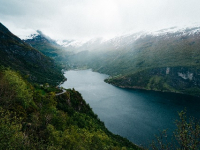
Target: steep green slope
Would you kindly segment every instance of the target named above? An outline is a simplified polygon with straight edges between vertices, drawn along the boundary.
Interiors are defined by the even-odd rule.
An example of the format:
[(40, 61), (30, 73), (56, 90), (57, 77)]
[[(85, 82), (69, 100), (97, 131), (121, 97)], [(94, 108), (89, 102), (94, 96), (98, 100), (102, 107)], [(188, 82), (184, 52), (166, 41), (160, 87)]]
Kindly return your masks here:
[[(52, 85), (57, 85), (63, 78), (59, 67), (55, 65), (54, 61), (28, 45), (22, 41), (1, 24), (0, 25), (0, 66), (0, 79), (0, 149), (17, 149), (21, 150), (46, 149), (65, 149), (70, 150), (85, 149), (89, 150), (98, 149), (118, 149), (141, 149), (126, 139), (112, 133), (108, 131), (104, 125), (93, 112), (89, 105), (84, 101), (80, 93), (74, 90), (68, 89), (65, 93), (56, 95), (55, 94), (63, 91)], [(47, 83), (41, 86), (37, 83), (46, 83), (46, 82), (51, 84), (49, 87)], [(30, 84), (27, 79), (31, 81)], [(12, 69), (6, 68), (7, 66)]]
[(37, 30), (37, 33), (39, 33), (31, 36), (33, 37), (30, 37), (30, 39), (23, 40), (24, 42), (41, 51), (41, 52), (47, 56), (52, 57), (54, 58), (58, 56), (58, 54), (61, 50), (61, 46), (60, 48), (59, 45), (55, 44), (57, 43), (51, 39), (43, 34), (41, 31)]
[(28, 80), (32, 82), (43, 83), (47, 83), (55, 85), (59, 84), (64, 78), (64, 77), (61, 73), (61, 68), (57, 65), (56, 65), (54, 61), (48, 57), (44, 55), (35, 49), (31, 47), (20, 39), (14, 35), (4, 26), (0, 23), (0, 65), (2, 65), (6, 67), (10, 67), (15, 70), (18, 71), (28, 78)]
[(41, 31), (37, 30), (37, 33), (39, 34), (31, 35), (33, 36), (29, 38), (31, 39), (22, 40), (26, 43), (34, 48), (38, 50), (45, 55), (52, 58), (64, 68), (64, 67), (66, 68), (67, 67), (66, 62), (66, 56), (69, 55), (67, 51), (65, 51), (63, 47), (57, 44), (56, 41), (53, 40), (49, 37), (43, 34)]
[(104, 125), (93, 112), (89, 105), (83, 100), (81, 94), (73, 89), (69, 89), (63, 94), (56, 97), (54, 88), (42, 87), (36, 85), (33, 86), (27, 82), (17, 73), (9, 69), (5, 69), (0, 71), (0, 114), (1, 118), (0, 123), (0, 149), (63, 149), (72, 150), (83, 149), (87, 150), (102, 149), (109, 150), (132, 149), (139, 149), (139, 148), (124, 138), (113, 134), (106, 129)]
[[(200, 96), (200, 75), (199, 77), (200, 71), (200, 32), (191, 32), (197, 30), (197, 28), (193, 29), (188, 29), (181, 32), (170, 33), (158, 35), (146, 35), (139, 38), (127, 44), (124, 44), (126, 40), (130, 39), (130, 37), (124, 38), (124, 42), (119, 43), (123, 45), (116, 49), (111, 45), (108, 49), (108, 46), (101, 50), (91, 51), (84, 51), (69, 57), (68, 59), (73, 67), (78, 67), (91, 68), (96, 71), (108, 74), (112, 76), (109, 80), (106, 80), (106, 82), (111, 83), (115, 85), (127, 88), (139, 88), (151, 90), (155, 90), (172, 92), (176, 92), (193, 95)], [(159, 77), (159, 81), (155, 80), (154, 79)], [(160, 84), (160, 87), (156, 86), (156, 84)]]

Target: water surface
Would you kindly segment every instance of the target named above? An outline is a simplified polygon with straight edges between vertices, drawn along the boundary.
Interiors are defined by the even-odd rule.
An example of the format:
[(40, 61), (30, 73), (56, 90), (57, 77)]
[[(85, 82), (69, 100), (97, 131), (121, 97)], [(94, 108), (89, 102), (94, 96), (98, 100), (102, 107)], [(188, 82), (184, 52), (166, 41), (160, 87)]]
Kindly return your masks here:
[(153, 139), (155, 134), (157, 134), (164, 129), (167, 129), (170, 134), (175, 128), (174, 122), (178, 117), (178, 112), (182, 110), (187, 109), (187, 114), (200, 118), (200, 99), (194, 97), (177, 94), (157, 92), (141, 90), (123, 89), (113, 86), (104, 82), (104, 79), (108, 77), (107, 75), (94, 72), (90, 70), (86, 70), (72, 71), (74, 70), (65, 72), (65, 76), (67, 77), (67, 81), (61, 85), (65, 88), (74, 88), (81, 93), (86, 102), (89, 103), (93, 110), (105, 124), (108, 129), (112, 132), (120, 135), (127, 138), (134, 143), (140, 145), (146, 145)]

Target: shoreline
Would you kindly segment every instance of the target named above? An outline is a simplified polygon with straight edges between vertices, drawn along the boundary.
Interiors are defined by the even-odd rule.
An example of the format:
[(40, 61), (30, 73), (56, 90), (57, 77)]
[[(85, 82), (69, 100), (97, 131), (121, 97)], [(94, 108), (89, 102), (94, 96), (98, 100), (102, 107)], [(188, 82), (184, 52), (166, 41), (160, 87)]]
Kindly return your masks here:
[(191, 95), (176, 91), (176, 92), (171, 91), (167, 91), (157, 90), (149, 89), (141, 87), (135, 86), (121, 86), (117, 85), (107, 82), (104, 80), (104, 82), (112, 85), (119, 88), (126, 89), (139, 90), (150, 91), (163, 93), (178, 94), (182, 95), (189, 96), (197, 98), (200, 98), (200, 96)]

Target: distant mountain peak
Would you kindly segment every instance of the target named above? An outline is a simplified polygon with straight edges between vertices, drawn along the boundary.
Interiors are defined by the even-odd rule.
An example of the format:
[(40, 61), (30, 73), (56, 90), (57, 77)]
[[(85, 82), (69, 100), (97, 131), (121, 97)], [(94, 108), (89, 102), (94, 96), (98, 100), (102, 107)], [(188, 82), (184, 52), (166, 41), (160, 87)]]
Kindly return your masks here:
[(58, 45), (55, 40), (51, 39), (50, 37), (46, 35), (40, 30), (36, 30), (35, 33), (32, 34), (28, 36), (25, 36), (27, 37), (22, 40), (28, 42), (26, 41), (30, 41), (45, 42), (45, 41), (51, 43), (55, 45)]
[(24, 40), (33, 39), (39, 35), (41, 34), (37, 32), (40, 30), (37, 30), (36, 32), (29, 35), (22, 39)]

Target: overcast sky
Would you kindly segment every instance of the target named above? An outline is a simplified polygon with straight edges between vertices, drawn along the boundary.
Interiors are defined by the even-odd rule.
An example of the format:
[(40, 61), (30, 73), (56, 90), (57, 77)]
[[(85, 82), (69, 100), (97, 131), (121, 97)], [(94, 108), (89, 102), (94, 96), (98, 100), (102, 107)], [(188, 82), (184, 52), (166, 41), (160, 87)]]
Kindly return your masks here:
[(182, 25), (189, 25), (193, 23), (200, 23), (200, 0), (0, 0), (0, 22), (7, 26), (12, 32), (22, 38), (23, 36), (31, 33), (36, 30), (40, 30), (52, 38), (57, 39), (77, 39), (99, 37), (110, 37), (126, 33), (144, 30), (153, 30)]

